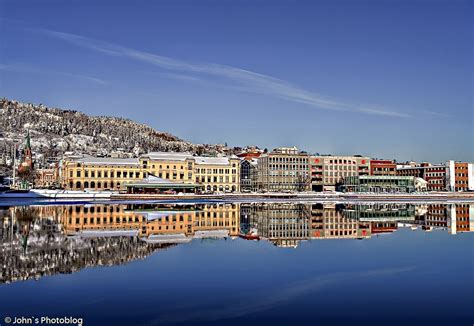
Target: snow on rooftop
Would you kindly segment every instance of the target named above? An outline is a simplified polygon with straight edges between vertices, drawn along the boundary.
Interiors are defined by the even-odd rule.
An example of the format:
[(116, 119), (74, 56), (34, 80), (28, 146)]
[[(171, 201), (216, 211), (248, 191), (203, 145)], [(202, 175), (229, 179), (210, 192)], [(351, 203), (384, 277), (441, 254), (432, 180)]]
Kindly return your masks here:
[(229, 165), (229, 158), (227, 157), (195, 157), (195, 160), (196, 164), (200, 164), (219, 165)]
[(224, 238), (229, 236), (229, 230), (225, 229), (221, 229), (223, 230), (204, 230), (196, 231), (194, 237), (195, 238), (199, 239), (202, 238)]
[(133, 237), (138, 236), (138, 230), (84, 230), (76, 233), (76, 235), (78, 235), (83, 238), (88, 238), (107, 237), (111, 237), (122, 236)]
[(141, 240), (147, 243), (154, 244), (178, 243), (184, 243), (189, 242), (193, 239), (189, 237), (186, 237), (186, 235), (182, 233), (179, 233), (175, 234), (154, 234), (150, 235), (147, 237), (142, 237)]
[(189, 158), (193, 158), (193, 154), (186, 152), (151, 152), (143, 156), (147, 157), (152, 160), (176, 160), (183, 161)]
[(73, 161), (80, 163), (91, 164), (100, 164), (121, 165), (139, 165), (139, 162), (137, 158), (116, 158), (106, 157), (104, 158), (100, 157), (84, 156), (86, 157), (74, 158), (73, 157)]

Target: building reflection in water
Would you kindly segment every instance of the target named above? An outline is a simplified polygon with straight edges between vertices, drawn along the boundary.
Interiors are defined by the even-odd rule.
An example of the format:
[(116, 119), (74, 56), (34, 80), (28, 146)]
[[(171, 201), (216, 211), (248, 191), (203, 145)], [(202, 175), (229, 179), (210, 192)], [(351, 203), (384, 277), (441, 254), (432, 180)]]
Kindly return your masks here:
[(303, 241), (322, 239), (364, 239), (381, 234), (394, 232), (401, 227), (431, 231), (435, 229), (447, 230), (451, 234), (474, 231), (474, 204), (433, 204), (417, 205), (401, 203), (379, 204), (322, 204), (276, 203), (234, 204), (216, 204), (180, 205), (131, 204), (116, 205), (106, 204), (98, 205), (13, 207), (0, 209), (0, 224), (1, 266), (0, 283), (39, 278), (45, 275), (74, 272), (89, 266), (110, 266), (144, 258), (159, 250), (164, 250), (174, 245), (189, 242), (193, 240), (226, 239), (266, 240), (279, 247), (295, 248)]

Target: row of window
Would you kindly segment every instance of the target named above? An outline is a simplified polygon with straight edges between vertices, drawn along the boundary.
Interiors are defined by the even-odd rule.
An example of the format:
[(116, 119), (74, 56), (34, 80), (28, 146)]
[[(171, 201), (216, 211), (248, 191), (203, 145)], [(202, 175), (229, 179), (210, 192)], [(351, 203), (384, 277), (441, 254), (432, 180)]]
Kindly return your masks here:
[(69, 189), (98, 189), (114, 189), (114, 187), (119, 188), (120, 188), (120, 182), (115, 182), (115, 184), (112, 180), (109, 184), (109, 182), (99, 182), (91, 181), (90, 184), (87, 180), (83, 183), (79, 181), (75, 183), (71, 182), (69, 182)]
[[(215, 176), (211, 177), (212, 176), (198, 176), (195, 179), (197, 184), (198, 183), (212, 183), (210, 182), (219, 183), (229, 183), (230, 178), (228, 177), (230, 176), (224, 176), (226, 177), (220, 176), (219, 177)], [(236, 181), (236, 177), (234, 176), (233, 175), (231, 179), (232, 181), (230, 182), (235, 183)]]
[(263, 176), (272, 176), (279, 177), (277, 176), (284, 177), (297, 177), (304, 176), (306, 177), (310, 174), (306, 171), (269, 171), (269, 174), (267, 175), (264, 174)]
[[(231, 170), (231, 169), (213, 169), (197, 168), (196, 171), (197, 174), (206, 174), (206, 170), (207, 172), (207, 174), (229, 174)], [(237, 172), (237, 170), (232, 168), (232, 174), (236, 174)]]
[(443, 177), (447, 174), (445, 173), (437, 172), (434, 172), (430, 173), (426, 173), (425, 176), (428, 177)]
[[(110, 224), (114, 223), (114, 219), (116, 224), (117, 223), (139, 223), (141, 219), (141, 218), (137, 216), (133, 217), (114, 217), (110, 216), (112, 217), (101, 217), (103, 218), (98, 217), (94, 218), (94, 217), (89, 218), (87, 217), (82, 218), (82, 222), (81, 223), (81, 218), (77, 217), (75, 219), (75, 224), (101, 224), (101, 223), (105, 224), (110, 223)], [(69, 224), (72, 224), (72, 218), (69, 218)]]
[[(161, 165), (155, 164), (151, 164), (152, 168), (154, 169), (159, 166), (159, 169), (164, 169), (162, 168), (166, 165), (160, 164)], [(187, 167), (188, 170), (192, 170), (193, 168), (193, 162), (189, 161)], [(146, 169), (148, 166), (148, 161), (146, 160), (145, 159), (142, 163), (143, 168)], [(166, 169), (170, 169), (170, 165), (168, 163), (166, 166)], [(177, 165), (173, 165), (173, 169), (176, 170)], [(184, 165), (180, 165), (180, 169), (184, 169)]]
[(336, 172), (329, 171), (331, 172), (325, 171), (324, 174), (324, 176), (339, 177), (351, 176), (355, 176), (358, 174), (354, 171), (344, 172), (334, 171)]
[(306, 157), (269, 157), (268, 159), (269, 163), (308, 163), (308, 158)]
[[(145, 178), (147, 173), (148, 172), (139, 173), (141, 172), (135, 171), (137, 172), (127, 171), (115, 171), (113, 170), (109, 172), (108, 170), (103, 171), (88, 170), (84, 170), (84, 177), (87, 178), (102, 178), (102, 176), (105, 178), (109, 178), (109, 174), (111, 179), (112, 178)], [(82, 170), (76, 170), (76, 177), (81, 179), (82, 175)], [(69, 178), (73, 178), (74, 173), (72, 169), (69, 172)]]
[(304, 165), (294, 165), (274, 164), (270, 164), (269, 167), (270, 170), (307, 170), (308, 168), (308, 166), (303, 164)]
[(204, 188), (208, 191), (230, 191), (234, 192), (237, 191), (237, 187), (234, 185), (233, 184), (230, 188), (227, 184), (225, 187), (222, 185), (216, 186), (218, 185), (210, 186), (212, 185), (208, 185)]

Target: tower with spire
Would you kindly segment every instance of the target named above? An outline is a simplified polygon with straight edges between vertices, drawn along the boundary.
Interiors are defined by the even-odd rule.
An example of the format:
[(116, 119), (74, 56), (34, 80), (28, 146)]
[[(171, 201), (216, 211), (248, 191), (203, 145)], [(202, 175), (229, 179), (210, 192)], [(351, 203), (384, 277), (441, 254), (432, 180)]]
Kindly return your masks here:
[(33, 164), (31, 147), (31, 143), (29, 130), (27, 130), (27, 133), (25, 137), (25, 146), (23, 152), (22, 160), (18, 168), (19, 172), (24, 172), (33, 168)]

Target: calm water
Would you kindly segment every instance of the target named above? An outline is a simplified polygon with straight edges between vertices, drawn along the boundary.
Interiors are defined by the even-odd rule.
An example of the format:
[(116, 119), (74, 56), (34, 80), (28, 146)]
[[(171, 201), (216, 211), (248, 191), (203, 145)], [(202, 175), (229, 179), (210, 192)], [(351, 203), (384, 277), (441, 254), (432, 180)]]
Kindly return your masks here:
[(327, 325), (474, 325), (474, 204), (443, 205), (381, 204), (298, 204), (294, 203), (210, 204), (195, 205), (145, 204), (0, 207), (1, 226), (0, 325), (5, 325), (4, 317), (82, 317), (85, 325), (235, 325), (243, 323), (278, 325), (318, 324)]

